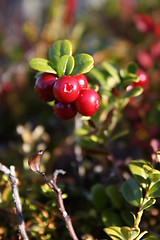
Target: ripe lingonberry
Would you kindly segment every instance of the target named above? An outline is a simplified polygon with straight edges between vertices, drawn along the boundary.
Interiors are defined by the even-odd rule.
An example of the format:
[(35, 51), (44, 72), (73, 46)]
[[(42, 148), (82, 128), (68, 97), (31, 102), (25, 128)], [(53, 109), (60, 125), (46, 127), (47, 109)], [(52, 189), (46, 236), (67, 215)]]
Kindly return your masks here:
[(70, 119), (74, 117), (77, 113), (77, 111), (74, 103), (66, 103), (58, 102), (56, 101), (54, 105), (54, 108), (53, 108), (56, 115), (60, 118), (64, 120)]
[(77, 109), (79, 113), (85, 116), (92, 116), (98, 109), (100, 105), (100, 98), (97, 92), (96, 92), (92, 89), (84, 89), (83, 91), (82, 89), (79, 95), (79, 96), (75, 102), (76, 106)]
[(77, 80), (70, 76), (64, 76), (59, 79), (59, 80), (55, 82), (53, 89), (53, 92), (56, 99), (57, 100), (60, 102), (65, 103), (70, 103), (74, 101), (78, 98), (80, 91), (80, 87)]
[(146, 14), (135, 14), (133, 18), (133, 20), (138, 30), (141, 32), (147, 33), (148, 32), (152, 32), (154, 28), (154, 22), (150, 16)]
[(80, 86), (81, 90), (84, 89), (86, 89), (88, 85), (88, 83), (87, 79), (83, 74), (79, 74), (79, 75), (74, 76), (74, 80), (75, 78), (78, 82)]
[(138, 82), (134, 82), (130, 85), (127, 87), (127, 91), (128, 91), (137, 86), (139, 86), (143, 88), (145, 90), (147, 89), (149, 80), (148, 77), (148, 76), (145, 71), (144, 71), (140, 69), (138, 69), (137, 74), (138, 78), (139, 76), (139, 80)]
[(39, 75), (36, 80), (35, 87), (35, 91), (38, 96), (40, 99), (48, 102), (54, 100), (55, 100), (53, 93), (53, 86), (54, 84), (57, 80), (57, 75), (56, 75), (49, 73), (43, 73)]

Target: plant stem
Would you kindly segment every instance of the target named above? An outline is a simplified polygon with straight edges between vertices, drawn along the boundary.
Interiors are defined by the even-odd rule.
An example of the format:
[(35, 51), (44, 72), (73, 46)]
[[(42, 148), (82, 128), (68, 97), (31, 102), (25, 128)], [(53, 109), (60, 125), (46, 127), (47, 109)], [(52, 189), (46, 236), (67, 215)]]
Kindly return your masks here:
[(60, 212), (65, 222), (71, 237), (74, 240), (78, 240), (78, 237), (77, 237), (73, 227), (71, 219), (66, 210), (64, 204), (62, 197), (62, 193), (61, 189), (57, 186), (56, 181), (58, 174), (62, 174), (66, 173), (62, 170), (56, 170), (53, 176), (53, 178), (54, 179), (50, 180), (46, 177), (45, 173), (42, 172), (41, 174), (44, 179), (46, 183), (54, 192), (56, 196), (56, 197), (59, 207)]
[(16, 208), (17, 218), (18, 231), (23, 240), (27, 240), (29, 239), (26, 232), (25, 228), (25, 224), (22, 213), (22, 207), (19, 194), (17, 185), (18, 181), (18, 180), (15, 175), (15, 168), (14, 166), (10, 166), (10, 169), (9, 169), (4, 165), (0, 163), (0, 171), (2, 171), (7, 177), (11, 185), (12, 193), (13, 200)]

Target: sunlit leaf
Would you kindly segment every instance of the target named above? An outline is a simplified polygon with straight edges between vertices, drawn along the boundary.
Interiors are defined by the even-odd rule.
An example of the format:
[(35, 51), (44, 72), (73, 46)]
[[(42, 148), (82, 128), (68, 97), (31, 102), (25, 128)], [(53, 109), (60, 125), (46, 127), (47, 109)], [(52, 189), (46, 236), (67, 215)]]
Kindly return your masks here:
[(48, 60), (41, 58), (33, 58), (29, 63), (30, 67), (34, 69), (35, 70), (42, 72), (46, 72), (56, 74), (56, 71), (52, 62)]
[(70, 75), (71, 74), (74, 67), (74, 59), (73, 57), (68, 55), (65, 55), (63, 56), (58, 60), (57, 65), (57, 73), (59, 77), (66, 75)]
[(94, 65), (94, 61), (92, 56), (88, 54), (82, 53), (80, 54), (78, 54), (74, 56), (75, 62), (75, 66), (72, 73), (73, 76), (76, 75), (89, 72), (93, 67)]

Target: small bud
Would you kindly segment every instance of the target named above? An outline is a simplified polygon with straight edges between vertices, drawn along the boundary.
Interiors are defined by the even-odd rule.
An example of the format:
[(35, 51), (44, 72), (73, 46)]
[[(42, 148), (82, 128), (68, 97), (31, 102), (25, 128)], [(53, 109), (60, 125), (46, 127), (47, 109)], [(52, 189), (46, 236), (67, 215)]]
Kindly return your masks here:
[(41, 172), (40, 169), (40, 163), (41, 157), (43, 153), (43, 150), (40, 150), (39, 152), (32, 155), (30, 157), (28, 161), (29, 166), (32, 171), (39, 173)]

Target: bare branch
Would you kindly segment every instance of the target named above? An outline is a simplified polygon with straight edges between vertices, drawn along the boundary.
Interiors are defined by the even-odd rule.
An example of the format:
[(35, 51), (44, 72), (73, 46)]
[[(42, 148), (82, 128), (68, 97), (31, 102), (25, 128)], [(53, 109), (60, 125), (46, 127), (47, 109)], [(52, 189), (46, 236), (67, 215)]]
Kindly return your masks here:
[(56, 181), (59, 173), (60, 174), (64, 174), (66, 173), (62, 170), (56, 170), (53, 175), (53, 178), (54, 179), (50, 180), (46, 177), (45, 173), (41, 173), (41, 174), (43, 177), (46, 183), (54, 192), (56, 196), (56, 197), (59, 207), (60, 212), (65, 222), (71, 237), (74, 240), (78, 240), (78, 237), (77, 237), (73, 227), (71, 219), (66, 210), (64, 204), (62, 197), (62, 193), (60, 188), (57, 186)]
[(0, 163), (0, 171), (4, 173), (7, 177), (11, 185), (12, 195), (13, 199), (16, 209), (17, 215), (17, 219), (18, 231), (23, 240), (27, 240), (29, 239), (26, 232), (25, 228), (25, 224), (22, 213), (22, 207), (19, 194), (17, 185), (18, 181), (18, 180), (15, 175), (15, 168), (14, 166), (10, 166), (10, 169), (9, 169), (4, 165)]

